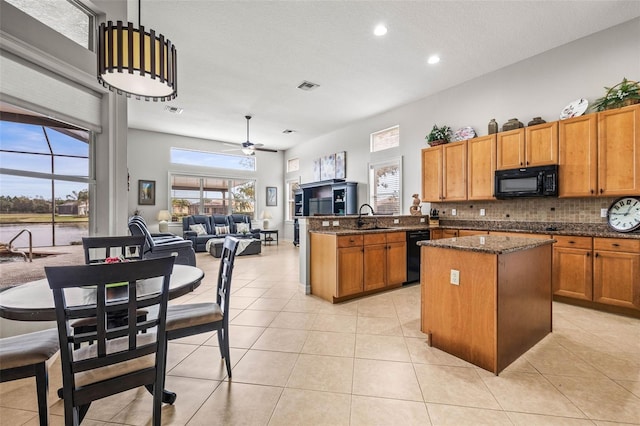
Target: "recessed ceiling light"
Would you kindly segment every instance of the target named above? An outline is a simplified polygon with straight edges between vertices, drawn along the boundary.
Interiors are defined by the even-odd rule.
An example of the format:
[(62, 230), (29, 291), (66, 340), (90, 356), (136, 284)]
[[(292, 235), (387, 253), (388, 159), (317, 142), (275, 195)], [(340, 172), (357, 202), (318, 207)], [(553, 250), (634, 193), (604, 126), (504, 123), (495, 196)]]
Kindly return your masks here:
[(290, 134), (295, 132), (295, 130), (290, 129), (286, 129), (281, 132), (285, 134)]
[(440, 62), (440, 57), (437, 55), (433, 55), (429, 57), (427, 62), (432, 65)]
[(169, 105), (165, 105), (165, 110), (171, 113), (178, 114), (182, 114), (183, 110), (183, 108), (178, 107)]
[(377, 36), (384, 36), (387, 32), (387, 28), (385, 25), (381, 24), (380, 24), (376, 26), (374, 30), (374, 34)]

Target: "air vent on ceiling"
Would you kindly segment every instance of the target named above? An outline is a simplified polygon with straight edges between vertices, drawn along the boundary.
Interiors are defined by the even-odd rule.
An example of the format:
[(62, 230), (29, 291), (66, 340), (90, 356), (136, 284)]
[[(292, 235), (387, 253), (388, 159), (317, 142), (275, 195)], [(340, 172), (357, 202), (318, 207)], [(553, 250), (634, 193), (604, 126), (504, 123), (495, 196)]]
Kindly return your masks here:
[(285, 134), (290, 134), (295, 132), (295, 130), (290, 129), (286, 129), (281, 132)]
[(167, 105), (165, 106), (165, 110), (171, 113), (177, 114), (181, 114), (183, 111), (183, 109), (179, 107)]
[(307, 81), (304, 81), (296, 87), (302, 90), (309, 91), (319, 87), (319, 84)]

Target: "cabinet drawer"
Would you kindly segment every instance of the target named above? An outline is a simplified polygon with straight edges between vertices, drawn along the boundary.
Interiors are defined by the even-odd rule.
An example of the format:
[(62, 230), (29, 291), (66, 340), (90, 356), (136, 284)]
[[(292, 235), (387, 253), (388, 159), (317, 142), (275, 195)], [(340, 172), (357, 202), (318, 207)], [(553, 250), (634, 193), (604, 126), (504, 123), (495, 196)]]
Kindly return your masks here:
[(372, 233), (370, 234), (364, 234), (364, 245), (382, 244), (386, 243), (386, 234), (384, 233)]
[(405, 242), (406, 240), (406, 232), (391, 232), (386, 234), (386, 241), (389, 242)]
[(557, 241), (554, 245), (554, 247), (559, 247), (592, 250), (592, 237), (562, 236), (552, 236)]
[(616, 251), (625, 252), (640, 253), (640, 240), (627, 239), (609, 238), (594, 238), (593, 241), (594, 245), (593, 249), (596, 250)]
[(339, 236), (337, 239), (337, 247), (339, 248), (359, 246), (363, 245), (363, 235), (349, 235), (347, 236)]

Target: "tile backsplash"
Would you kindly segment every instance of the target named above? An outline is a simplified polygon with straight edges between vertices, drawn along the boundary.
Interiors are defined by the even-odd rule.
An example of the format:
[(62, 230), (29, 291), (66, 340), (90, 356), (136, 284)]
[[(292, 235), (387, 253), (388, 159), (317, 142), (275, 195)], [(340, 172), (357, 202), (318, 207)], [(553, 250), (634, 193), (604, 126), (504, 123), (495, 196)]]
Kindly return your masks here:
[[(508, 200), (431, 203), (431, 209), (439, 210), (440, 218), (451, 221), (458, 220), (507, 221), (584, 223), (605, 224), (607, 219), (600, 216), (601, 209), (609, 207), (618, 197), (594, 197), (592, 198), (566, 199), (554, 198), (527, 198)], [(480, 216), (480, 209), (485, 209), (485, 216)], [(456, 215), (452, 216), (452, 209), (456, 209)]]

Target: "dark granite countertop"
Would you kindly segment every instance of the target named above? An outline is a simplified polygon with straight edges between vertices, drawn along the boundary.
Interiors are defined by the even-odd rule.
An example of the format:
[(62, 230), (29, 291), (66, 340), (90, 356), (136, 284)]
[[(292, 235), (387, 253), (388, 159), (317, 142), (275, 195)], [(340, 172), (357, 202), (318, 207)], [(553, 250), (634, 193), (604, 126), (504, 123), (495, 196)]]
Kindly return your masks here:
[(489, 235), (485, 236), (474, 236), (451, 238), (435, 240), (420, 241), (416, 244), (423, 246), (479, 252), (494, 254), (504, 254), (529, 249), (548, 244), (553, 244), (555, 240), (547, 238), (536, 238), (503, 236), (494, 236)]
[(619, 238), (640, 239), (640, 232), (624, 233), (616, 232), (612, 230), (605, 224), (584, 223), (542, 222), (489, 221), (447, 220), (441, 220), (439, 228), (446, 229), (458, 229), (481, 230), (530, 233), (538, 233), (548, 235), (559, 235), (615, 238)]

